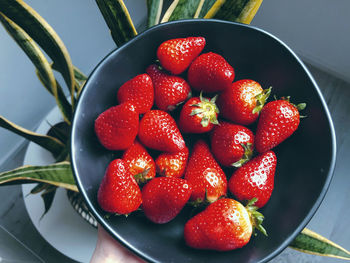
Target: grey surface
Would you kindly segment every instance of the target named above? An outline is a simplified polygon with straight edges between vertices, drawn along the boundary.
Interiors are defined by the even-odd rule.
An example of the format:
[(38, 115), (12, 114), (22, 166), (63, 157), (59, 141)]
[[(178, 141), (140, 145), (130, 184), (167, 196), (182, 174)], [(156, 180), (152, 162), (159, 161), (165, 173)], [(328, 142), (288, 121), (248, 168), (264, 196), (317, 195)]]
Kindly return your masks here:
[[(337, 161), (333, 179), (324, 200), (315, 215), (310, 222), (307, 227), (312, 230), (337, 243), (347, 249), (350, 249), (350, 229), (348, 225), (350, 214), (348, 207), (350, 200), (350, 178), (348, 174), (350, 167), (349, 157), (350, 153), (350, 140), (349, 136), (350, 124), (349, 118), (350, 112), (350, 84), (335, 78), (321, 71), (309, 66), (311, 71), (322, 91), (329, 107), (334, 123), (337, 136)], [(75, 262), (63, 255), (45, 241), (34, 227), (26, 211), (20, 186), (2, 186), (0, 189), (0, 199), (3, 203), (0, 207), (0, 224), (42, 259), (46, 262)], [(281, 262), (318, 262), (322, 263), (341, 262), (344, 260), (310, 255), (306, 254), (288, 248), (270, 262), (278, 263)], [(0, 171), (14, 168), (22, 164), (26, 145), (23, 145), (0, 169)], [(18, 248), (13, 247), (14, 251)]]

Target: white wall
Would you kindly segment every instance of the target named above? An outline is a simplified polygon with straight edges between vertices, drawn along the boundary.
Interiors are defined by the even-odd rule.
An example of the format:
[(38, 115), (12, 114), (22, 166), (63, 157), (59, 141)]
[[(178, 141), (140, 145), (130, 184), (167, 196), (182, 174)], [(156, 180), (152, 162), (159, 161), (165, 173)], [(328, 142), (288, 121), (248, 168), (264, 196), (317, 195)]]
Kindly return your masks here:
[(252, 24), (264, 29), (275, 35), (281, 39), (306, 61), (350, 82), (350, 0), (309, 0), (305, 1), (299, 0), (265, 0), (262, 5), (252, 23)]
[[(276, 35), (299, 54), (302, 58), (350, 82), (350, 57), (349, 53), (350, 41), (350, 19), (348, 15), (350, 4), (350, 0), (310, 0), (306, 1), (296, 0), (265, 0), (252, 24), (268, 31)], [(114, 45), (107, 28), (99, 12), (94, 0), (24, 0), (42, 15), (53, 27), (62, 39), (71, 55), (73, 63), (86, 73), (90, 72), (101, 58), (113, 49)], [(14, 122), (28, 129), (34, 129), (51, 108), (55, 105), (54, 100), (41, 85), (34, 74), (34, 68), (22, 51), (0, 25), (0, 114)], [(23, 140), (7, 131), (0, 129), (0, 165)], [(146, 11), (145, 1), (137, 0), (127, 0), (125, 1), (136, 24), (145, 19)]]

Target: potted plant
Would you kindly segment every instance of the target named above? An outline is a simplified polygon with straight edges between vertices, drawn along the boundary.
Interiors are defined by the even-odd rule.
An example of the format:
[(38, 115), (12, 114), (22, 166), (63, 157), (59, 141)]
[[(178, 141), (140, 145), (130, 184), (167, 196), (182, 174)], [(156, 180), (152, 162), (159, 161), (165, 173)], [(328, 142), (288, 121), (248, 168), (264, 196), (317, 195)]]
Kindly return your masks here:
[[(21, 0), (1, 0), (0, 5), (0, 21), (4, 27), (31, 60), (35, 67), (37, 76), (43, 85), (54, 98), (64, 121), (53, 125), (47, 134), (38, 134), (20, 127), (0, 115), (0, 126), (25, 138), (39, 145), (50, 152), (55, 159), (54, 163), (43, 166), (22, 166), (10, 171), (0, 173), (0, 184), (17, 183), (19, 184), (37, 182), (36, 186), (31, 190), (32, 195), (41, 193), (45, 206), (45, 213), (50, 209), (57, 187), (65, 188), (69, 199), (75, 207), (76, 203), (88, 215), (88, 210), (76, 186), (69, 161), (69, 138), (71, 121), (74, 113), (76, 102), (87, 78), (72, 62), (69, 54), (64, 44), (49, 24), (33, 9)], [(217, 0), (178, 0), (170, 1), (156, 0), (147, 0), (148, 15), (147, 28), (163, 22), (184, 19), (213, 18), (249, 24), (262, 4), (262, 0), (250, 0), (246, 1), (236, 0), (221, 1)], [(96, 0), (96, 4), (105, 20), (116, 46), (121, 45), (138, 34), (123, 0)], [(308, 229), (304, 229), (289, 246), (303, 252), (346, 259), (350, 259), (350, 253), (339, 246)], [(68, 96), (55, 76), (54, 72), (61, 74), (64, 84), (69, 92)], [(51, 60), (50, 62), (46, 57), (44, 51)], [(84, 218), (90, 220), (92, 216)]]

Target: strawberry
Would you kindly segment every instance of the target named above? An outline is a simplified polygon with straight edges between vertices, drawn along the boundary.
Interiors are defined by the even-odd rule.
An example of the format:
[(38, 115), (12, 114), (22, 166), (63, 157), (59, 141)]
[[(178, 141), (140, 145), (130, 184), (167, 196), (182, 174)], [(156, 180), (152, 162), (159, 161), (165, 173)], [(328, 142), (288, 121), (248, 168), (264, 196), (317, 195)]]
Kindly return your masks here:
[(184, 178), (191, 184), (193, 188), (193, 192), (191, 196), (191, 201), (205, 201), (214, 202), (222, 196), (226, 195), (227, 191), (227, 181), (225, 173), (223, 171), (212, 155), (207, 144), (204, 141), (200, 140), (193, 146), (192, 154), (189, 159), (185, 173)]
[(142, 114), (148, 111), (152, 108), (154, 99), (154, 93), (153, 84), (151, 78), (146, 74), (140, 74), (124, 83), (119, 89), (117, 95), (118, 103), (129, 102), (133, 103), (135, 109), (138, 113)]
[(115, 159), (109, 164), (107, 168), (104, 176), (98, 190), (98, 202), (100, 206), (103, 210), (111, 213), (124, 214), (128, 214), (138, 209), (142, 202), (142, 198), (140, 189), (135, 180), (131, 174), (127, 169), (126, 165), (124, 161), (120, 159)]
[(232, 199), (225, 198), (217, 201), (211, 204), (202, 212), (193, 217), (185, 224), (184, 233), (184, 237), (187, 245), (197, 249), (205, 249), (223, 251), (233, 250), (245, 246), (250, 240), (254, 228), (260, 229), (266, 236), (266, 232), (261, 224), (264, 218), (262, 214), (256, 211), (256, 207), (252, 206), (253, 201), (246, 207), (237, 201)]
[(164, 42), (158, 47), (157, 52), (157, 56), (162, 66), (173, 74), (176, 75), (180, 74), (185, 71), (194, 59), (200, 54), (204, 47), (206, 43), (205, 38), (201, 37), (189, 37), (185, 38), (170, 39)]
[(244, 79), (235, 82), (228, 88), (223, 91), (220, 95), (217, 102), (223, 117), (234, 122), (234, 123), (244, 125), (249, 125), (256, 121), (259, 115), (259, 113), (268, 97), (271, 91), (271, 88), (263, 90), (260, 84), (253, 80), (248, 79)]
[(304, 102), (297, 105), (295, 105), (289, 102), (289, 98), (284, 99), (272, 101), (266, 104), (263, 108), (260, 114), (260, 119), (259, 117), (256, 133), (256, 150), (260, 153), (267, 151), (273, 148), (285, 140), (289, 137), (296, 131), (300, 123), (300, 119), (299, 110), (305, 109), (306, 105)]
[(150, 179), (155, 177), (156, 173), (156, 168), (155, 163), (153, 159), (149, 154), (145, 148), (136, 140), (135, 140), (132, 146), (127, 149), (123, 154), (122, 158), (125, 163), (128, 170), (134, 177), (138, 183), (142, 183)]
[(152, 80), (154, 88), (155, 98), (155, 103), (158, 108), (165, 111), (170, 110), (168, 111), (175, 110), (176, 106), (184, 102), (187, 98), (191, 96), (191, 91), (190, 87), (186, 81), (182, 78), (178, 76), (170, 75), (160, 70), (158, 66), (152, 63), (146, 70)]
[(215, 127), (211, 136), (211, 148), (214, 156), (219, 163), (224, 166), (233, 166), (238, 167), (250, 159), (253, 151), (254, 140), (254, 136), (252, 132), (247, 128), (243, 126), (229, 123), (227, 122), (222, 122)]
[(230, 64), (220, 55), (212, 52), (210, 52), (201, 55), (194, 60), (190, 66), (188, 72), (188, 80), (192, 88), (198, 91), (211, 92), (217, 92), (222, 91), (229, 87), (233, 80), (235, 75), (234, 70)]
[(183, 208), (189, 199), (191, 195), (192, 189), (191, 185), (185, 180), (180, 178), (166, 177), (158, 177), (153, 179), (144, 186), (142, 190), (142, 196), (143, 202), (142, 207), (145, 214), (148, 219), (155, 223), (161, 224), (166, 223), (170, 221), (177, 216), (177, 215)]
[(260, 208), (264, 206), (269, 200), (273, 190), (274, 186), (274, 178), (277, 160), (276, 156), (273, 151), (268, 151), (257, 156), (243, 165), (234, 172), (229, 181), (228, 186), (230, 191), (237, 199), (241, 201), (250, 200), (254, 198), (258, 198), (254, 205)]
[(94, 124), (95, 132), (101, 144), (106, 148), (110, 150), (123, 150), (129, 148), (132, 144), (138, 132), (139, 120), (139, 116), (134, 107), (130, 102), (126, 102), (117, 106), (112, 107), (108, 109), (99, 115)]
[(218, 108), (215, 103), (216, 96), (211, 99), (203, 98), (201, 92), (200, 97), (194, 97), (188, 100), (184, 105), (181, 110), (179, 120), (179, 126), (180, 130), (184, 133), (204, 133), (212, 130), (215, 124), (218, 124), (217, 117), (219, 112)]
[(164, 111), (160, 110), (151, 110), (144, 115), (140, 122), (139, 128), (139, 132), (138, 137), (142, 144), (149, 148), (165, 152), (175, 153), (181, 151), (186, 147), (185, 142), (179, 130), (175, 121), (170, 114)]
[(157, 174), (158, 172), (161, 176), (174, 177), (180, 177), (182, 176), (184, 172), (186, 167), (189, 154), (188, 148), (186, 147), (182, 151), (175, 153), (163, 153), (158, 156), (155, 162), (156, 164)]

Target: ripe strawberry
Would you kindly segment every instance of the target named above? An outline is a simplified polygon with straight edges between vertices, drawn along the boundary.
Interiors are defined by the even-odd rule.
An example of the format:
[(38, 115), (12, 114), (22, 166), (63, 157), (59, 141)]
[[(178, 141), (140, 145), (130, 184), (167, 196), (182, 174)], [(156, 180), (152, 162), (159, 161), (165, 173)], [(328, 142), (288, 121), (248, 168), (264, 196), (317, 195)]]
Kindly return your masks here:
[(163, 153), (158, 156), (155, 162), (156, 164), (157, 174), (158, 172), (161, 176), (172, 177), (180, 177), (182, 176), (184, 172), (186, 167), (189, 154), (188, 148), (186, 147), (182, 151), (175, 153)]
[(207, 249), (221, 251), (233, 250), (245, 246), (250, 240), (254, 228), (260, 229), (266, 236), (266, 232), (261, 224), (264, 218), (262, 214), (256, 211), (256, 207), (252, 206), (251, 202), (246, 208), (240, 203), (232, 199), (225, 198), (217, 201), (211, 204), (202, 212), (193, 217), (185, 224), (184, 233), (186, 244), (191, 247), (198, 249)]
[(144, 115), (140, 122), (139, 128), (139, 132), (138, 137), (142, 144), (149, 148), (165, 152), (175, 153), (181, 151), (186, 147), (185, 142), (180, 132), (174, 119), (167, 112), (160, 110), (151, 110)]
[(212, 52), (210, 52), (201, 55), (194, 60), (190, 66), (188, 72), (188, 80), (192, 88), (198, 91), (211, 92), (217, 92), (222, 91), (229, 87), (233, 80), (235, 75), (234, 70), (230, 64), (220, 55)]
[(166, 223), (170, 221), (175, 218), (185, 205), (189, 199), (192, 191), (191, 185), (185, 180), (180, 178), (166, 177), (158, 177), (153, 179), (144, 186), (142, 190), (142, 196), (143, 202), (142, 206), (145, 214), (148, 219), (155, 223), (161, 224)]
[(269, 200), (273, 190), (274, 186), (274, 178), (277, 160), (276, 156), (273, 151), (269, 151), (259, 155), (246, 163), (241, 167), (235, 171), (229, 181), (228, 186), (231, 193), (234, 194), (237, 199), (241, 201), (250, 200), (254, 198), (258, 198), (254, 205), (260, 208), (264, 206)]
[(258, 118), (260, 110), (261, 110), (271, 91), (271, 88), (263, 90), (260, 84), (256, 81), (247, 79), (243, 79), (235, 82), (228, 88), (223, 91), (220, 95), (217, 102), (223, 117), (234, 122), (238, 124), (245, 125), (249, 125), (253, 123)]
[(134, 106), (130, 102), (126, 102), (117, 106), (112, 107), (101, 113), (95, 121), (95, 132), (101, 144), (106, 148), (110, 150), (122, 150), (126, 149), (131, 146), (136, 136), (138, 131), (139, 121), (139, 116), (136, 112)]
[(138, 209), (138, 208), (142, 202), (142, 198), (140, 189), (135, 180), (131, 174), (127, 169), (124, 161), (120, 159), (114, 159), (108, 166), (106, 170), (105, 174), (99, 187), (98, 194), (98, 203), (102, 209), (108, 212), (120, 214), (128, 214)]
[(122, 85), (118, 90), (117, 95), (118, 103), (120, 104), (124, 102), (131, 102), (135, 106), (135, 110), (139, 113), (142, 114), (148, 111), (152, 108), (154, 99), (154, 93), (153, 84), (151, 78), (146, 74), (141, 74), (129, 80)]
[(190, 99), (186, 102), (182, 108), (179, 119), (179, 126), (180, 130), (184, 133), (204, 133), (209, 131), (213, 129), (214, 124), (218, 124), (217, 117), (219, 110), (215, 103), (216, 96), (210, 100), (202, 97), (202, 94), (200, 94), (200, 97), (194, 97)]
[(153, 159), (149, 154), (145, 148), (136, 140), (135, 140), (132, 146), (127, 149), (123, 154), (122, 158), (125, 163), (128, 170), (134, 177), (138, 183), (142, 183), (150, 179), (155, 177), (156, 173), (156, 168), (155, 163)]
[(185, 38), (170, 39), (164, 42), (158, 47), (157, 52), (157, 56), (159, 60), (161, 65), (167, 70), (176, 75), (180, 74), (185, 71), (194, 59), (200, 54), (204, 47), (206, 43), (205, 38), (201, 37), (189, 37)]
[(252, 154), (253, 150), (254, 140), (254, 136), (252, 132), (247, 128), (243, 126), (229, 123), (227, 122), (222, 122), (215, 127), (211, 136), (211, 148), (214, 156), (219, 163), (224, 166), (231, 166), (240, 167), (244, 163), (249, 160)]
[(158, 66), (152, 63), (146, 70), (152, 80), (154, 88), (155, 99), (155, 103), (158, 108), (165, 111), (169, 110), (170, 111), (175, 109), (177, 105), (183, 103), (187, 98), (191, 96), (191, 92), (190, 87), (186, 81), (182, 78), (178, 76), (170, 75), (160, 70)]
[(191, 200), (196, 201), (196, 200), (213, 202), (223, 196), (227, 194), (227, 181), (225, 173), (223, 171), (212, 155), (207, 145), (204, 141), (200, 140), (193, 146), (192, 154), (189, 159), (185, 173), (184, 178), (191, 184), (193, 188), (193, 192), (191, 196)]
[(298, 104), (297, 106), (289, 102), (289, 98), (285, 99), (272, 101), (266, 104), (261, 111), (256, 133), (256, 150), (260, 153), (267, 151), (273, 148), (285, 140), (293, 134), (298, 127), (300, 122), (300, 118), (299, 111), (306, 107), (305, 103)]

